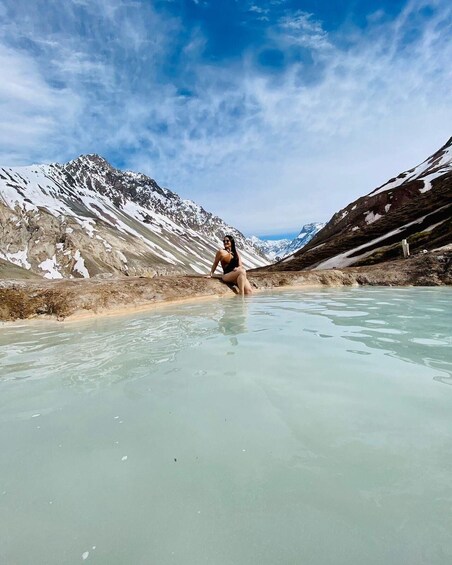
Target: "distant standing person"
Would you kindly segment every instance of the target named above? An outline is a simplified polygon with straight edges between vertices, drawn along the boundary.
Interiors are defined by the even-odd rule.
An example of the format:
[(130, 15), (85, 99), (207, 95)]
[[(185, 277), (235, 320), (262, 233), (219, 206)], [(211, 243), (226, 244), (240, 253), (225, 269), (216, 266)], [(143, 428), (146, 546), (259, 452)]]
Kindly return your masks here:
[(242, 265), (241, 259), (236, 247), (234, 238), (230, 235), (226, 235), (223, 240), (224, 248), (217, 251), (213, 265), (210, 274), (211, 278), (220, 262), (224, 273), (221, 278), (224, 282), (236, 284), (241, 295), (248, 294), (246, 295), (252, 294), (252, 289), (246, 275), (246, 271)]

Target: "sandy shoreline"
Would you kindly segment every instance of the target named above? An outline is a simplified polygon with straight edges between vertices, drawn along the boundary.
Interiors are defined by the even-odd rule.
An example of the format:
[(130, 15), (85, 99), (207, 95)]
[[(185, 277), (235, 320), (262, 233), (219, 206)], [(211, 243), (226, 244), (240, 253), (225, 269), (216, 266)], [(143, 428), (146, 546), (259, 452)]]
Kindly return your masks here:
[[(0, 322), (12, 322), (18, 320), (39, 320), (76, 321), (89, 319), (95, 316), (115, 316), (149, 311), (164, 306), (230, 297), (234, 297), (234, 291), (218, 279), (192, 275), (180, 275), (149, 278), (129, 277), (111, 279), (45, 280), (0, 280)], [(407, 260), (400, 260), (371, 266), (341, 269), (311, 271), (249, 272), (248, 276), (255, 292), (282, 290), (350, 286), (433, 286), (452, 285), (452, 251), (439, 251), (412, 257)]]

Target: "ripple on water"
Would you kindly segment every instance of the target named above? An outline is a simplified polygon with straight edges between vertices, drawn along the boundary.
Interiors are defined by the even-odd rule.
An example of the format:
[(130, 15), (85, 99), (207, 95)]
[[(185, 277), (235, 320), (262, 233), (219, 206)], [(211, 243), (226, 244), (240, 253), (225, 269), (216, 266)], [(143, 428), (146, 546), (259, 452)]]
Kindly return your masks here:
[(397, 335), (402, 335), (408, 333), (405, 331), (393, 328), (389, 328), (384, 327), (386, 328), (369, 328), (367, 331), (375, 334), (376, 333), (390, 334)]
[(443, 347), (452, 345), (452, 339), (447, 340), (445, 339), (423, 338), (412, 338), (410, 341), (413, 343), (421, 345), (432, 346), (438, 346)]
[(341, 310), (322, 310), (322, 314), (323, 313), (330, 315), (334, 317), (351, 318), (355, 318), (364, 317), (369, 315), (369, 313), (364, 311)]

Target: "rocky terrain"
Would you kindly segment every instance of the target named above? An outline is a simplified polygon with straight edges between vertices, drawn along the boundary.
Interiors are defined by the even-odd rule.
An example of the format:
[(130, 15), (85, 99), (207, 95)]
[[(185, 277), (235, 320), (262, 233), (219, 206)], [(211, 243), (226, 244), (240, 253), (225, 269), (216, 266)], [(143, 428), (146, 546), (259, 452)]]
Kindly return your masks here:
[(322, 230), (305, 246), (293, 255), (270, 267), (268, 269), (287, 271), (307, 269), (322, 269), (341, 268), (353, 265), (371, 265), (402, 257), (401, 239), (407, 239), (412, 253), (417, 253), (437, 248), (452, 243), (452, 137), (443, 147), (421, 164), (393, 178), (367, 195), (359, 198), (335, 214)]
[[(40, 318), (61, 320), (96, 314), (129, 312), (152, 307), (174, 301), (207, 297), (232, 297), (235, 290), (218, 279), (205, 278), (198, 275), (186, 276), (137, 277), (119, 278), (108, 280), (95, 279), (49, 280), (0, 280), (0, 321), (12, 321), (20, 319)], [(402, 286), (407, 285), (434, 286), (452, 284), (452, 245), (444, 249), (411, 257), (405, 260), (398, 260), (370, 266), (340, 269), (279, 272), (255, 272), (248, 275), (255, 292), (292, 287), (304, 288), (311, 287), (330, 287), (360, 285)]]
[(42, 280), (42, 277), (30, 271), (12, 263), (11, 262), (0, 259), (0, 281), (3, 280)]
[(247, 268), (265, 265), (268, 261), (240, 232), (191, 201), (181, 199), (178, 195), (160, 186), (152, 179), (141, 174), (118, 171), (97, 155), (85, 155), (63, 165), (35, 165), (28, 167), (0, 168), (0, 259), (47, 278), (86, 278), (98, 275), (153, 276), (158, 274), (209, 273), (215, 252), (222, 244), (223, 235), (228, 232), (235, 237)]

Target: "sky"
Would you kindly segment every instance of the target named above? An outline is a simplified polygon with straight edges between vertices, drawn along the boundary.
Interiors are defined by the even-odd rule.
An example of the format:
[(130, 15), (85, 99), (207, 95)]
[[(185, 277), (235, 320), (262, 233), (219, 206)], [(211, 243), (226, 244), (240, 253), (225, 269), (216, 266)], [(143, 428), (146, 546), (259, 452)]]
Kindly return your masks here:
[(265, 234), (275, 238), (298, 232), (305, 223), (328, 221), (336, 211), (428, 157), (452, 136), (452, 2), (446, 0), (265, 0), (0, 0), (0, 165), (10, 166), (67, 161), (89, 152), (104, 156), (114, 167), (145, 173), (164, 186), (204, 207), (248, 235)]

